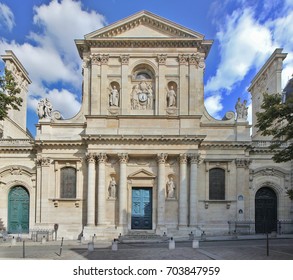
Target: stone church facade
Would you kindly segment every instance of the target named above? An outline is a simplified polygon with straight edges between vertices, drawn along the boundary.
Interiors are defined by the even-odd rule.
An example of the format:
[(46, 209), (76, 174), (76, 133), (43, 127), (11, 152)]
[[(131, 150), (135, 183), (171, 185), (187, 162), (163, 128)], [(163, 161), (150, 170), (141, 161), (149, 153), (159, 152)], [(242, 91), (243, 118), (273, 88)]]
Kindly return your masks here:
[[(272, 155), (268, 147), (270, 140), (260, 135), (254, 126), (256, 122), (255, 113), (260, 110), (262, 92), (281, 92), (281, 79), (282, 63), (286, 56), (281, 49), (277, 49), (252, 81), (249, 90), (252, 96), (253, 110), (252, 137), (247, 119), (247, 106), (240, 99), (236, 107), (236, 114), (229, 111), (221, 121), (210, 116), (204, 107), (204, 88), (203, 79), (206, 59), (213, 42), (205, 39), (203, 35), (148, 12), (143, 11), (87, 35), (75, 42), (83, 64), (82, 106), (79, 113), (71, 119), (62, 119), (61, 114), (53, 110), (49, 99), (40, 100), (38, 108), (39, 120), (35, 140), (25, 131), (26, 103), (20, 112), (10, 112), (9, 118), (1, 122), (0, 157), (0, 225), (10, 233), (27, 233), (39, 229), (52, 230), (58, 223), (58, 236), (76, 240), (81, 234), (87, 239), (94, 236), (100, 239), (110, 239), (133, 233), (152, 234), (182, 237), (192, 232), (196, 234), (228, 234), (232, 222), (244, 221), (250, 232), (264, 233), (264, 215), (268, 215), (270, 222), (269, 231), (277, 231), (277, 220), (291, 220), (290, 206), (291, 202), (285, 193), (292, 185), (292, 169), (290, 163), (276, 164), (271, 159)], [(27, 73), (13, 53), (8, 51), (2, 57), (8, 69), (12, 70), (25, 97), (31, 82)]]

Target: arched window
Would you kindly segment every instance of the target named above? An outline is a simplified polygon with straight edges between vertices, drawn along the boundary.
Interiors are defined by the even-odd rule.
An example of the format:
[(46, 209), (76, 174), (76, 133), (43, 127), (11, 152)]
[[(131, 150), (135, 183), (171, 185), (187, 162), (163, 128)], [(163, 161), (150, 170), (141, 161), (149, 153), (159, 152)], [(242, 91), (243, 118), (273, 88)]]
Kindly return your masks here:
[(60, 197), (63, 198), (76, 198), (76, 169), (72, 167), (65, 167), (61, 169), (61, 180)]
[(209, 199), (212, 200), (224, 200), (225, 198), (225, 170), (224, 170), (220, 168), (214, 168), (210, 170), (209, 171)]

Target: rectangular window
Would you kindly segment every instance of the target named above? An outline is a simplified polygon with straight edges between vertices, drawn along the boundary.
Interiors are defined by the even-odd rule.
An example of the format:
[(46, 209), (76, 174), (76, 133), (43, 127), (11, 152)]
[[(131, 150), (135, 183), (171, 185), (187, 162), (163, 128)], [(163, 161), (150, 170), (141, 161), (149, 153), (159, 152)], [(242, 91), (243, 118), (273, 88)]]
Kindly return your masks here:
[(71, 167), (66, 167), (61, 169), (61, 180), (60, 197), (63, 198), (76, 198), (76, 169)]
[(214, 168), (210, 170), (209, 171), (209, 199), (212, 200), (225, 200), (225, 170), (224, 170), (220, 168)]

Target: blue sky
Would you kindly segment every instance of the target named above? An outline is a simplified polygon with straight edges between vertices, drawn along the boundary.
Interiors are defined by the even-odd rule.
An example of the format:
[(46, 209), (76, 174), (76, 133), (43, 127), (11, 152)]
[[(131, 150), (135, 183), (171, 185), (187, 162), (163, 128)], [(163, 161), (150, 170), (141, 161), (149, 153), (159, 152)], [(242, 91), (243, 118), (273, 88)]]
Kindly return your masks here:
[[(233, 111), (238, 97), (251, 101), (247, 89), (253, 77), (275, 49), (281, 47), (288, 55), (284, 63), (283, 78), (283, 88), (293, 73), (293, 0), (171, 0), (149, 0), (145, 1), (133, 0), (85, 0), (81, 1), (67, 0), (0, 0), (0, 53), (4, 54), (5, 50), (10, 49), (15, 53), (28, 71), (33, 82), (30, 87), (28, 99), (28, 128), (35, 135), (35, 125), (38, 121), (36, 107), (40, 98), (47, 97), (52, 101), (55, 110), (59, 110), (65, 118), (69, 118), (75, 115), (80, 108), (82, 79), (81, 72), (81, 61), (74, 43), (74, 39), (81, 39), (85, 35), (104, 26), (115, 22), (142, 10), (146, 10), (205, 35), (205, 39), (213, 39), (214, 43), (207, 59), (204, 79), (205, 87), (205, 104), (210, 114), (216, 118), (222, 118), (227, 111)], [(3, 69), (3, 62), (0, 67)]]

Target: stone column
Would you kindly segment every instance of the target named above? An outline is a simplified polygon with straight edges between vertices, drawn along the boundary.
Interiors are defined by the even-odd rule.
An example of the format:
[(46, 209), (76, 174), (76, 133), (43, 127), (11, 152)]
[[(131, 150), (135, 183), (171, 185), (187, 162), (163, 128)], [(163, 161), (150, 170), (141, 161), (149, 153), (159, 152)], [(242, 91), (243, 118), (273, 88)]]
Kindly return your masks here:
[[(180, 87), (179, 94), (179, 100), (177, 97), (177, 102), (179, 102), (176, 107), (180, 108), (180, 111), (179, 111), (181, 115), (188, 115), (189, 104), (189, 100), (188, 93), (189, 93), (188, 86), (188, 78), (187, 80), (188, 72), (188, 55), (182, 54), (180, 54), (178, 58), (179, 62), (179, 68), (180, 78), (179, 89)], [(178, 96), (178, 91), (177, 94)]]
[(100, 101), (99, 99), (100, 105), (100, 111), (101, 115), (107, 115), (108, 111), (109, 101), (109, 93), (108, 86), (109, 88), (108, 80), (108, 76), (107, 78), (108, 72), (108, 68), (109, 54), (103, 54), (100, 56), (101, 64), (101, 70), (100, 94)]
[(197, 225), (197, 204), (198, 200), (197, 195), (197, 186), (198, 188), (197, 179), (197, 168), (199, 155), (197, 154), (194, 154), (190, 155), (190, 193), (189, 218), (190, 216), (189, 225), (191, 227), (193, 227)]
[(83, 86), (83, 97), (82, 108), (81, 110), (86, 114), (84, 115), (89, 115), (90, 113), (90, 96), (91, 80), (90, 73), (91, 61), (91, 57), (89, 56), (83, 58), (82, 70), (84, 83)]
[(90, 226), (94, 226), (95, 224), (95, 177), (95, 173), (96, 155), (93, 153), (89, 153), (86, 157), (88, 164), (88, 178), (87, 207), (87, 225)]
[(43, 157), (39, 156), (37, 160), (37, 173), (38, 171), (37, 178), (37, 200), (38, 202), (36, 206), (36, 222), (41, 223), (46, 222), (42, 214), (42, 210), (47, 206), (48, 202), (48, 193), (50, 182), (50, 170), (49, 170), (51, 162), (50, 158)]
[(249, 168), (250, 160), (248, 159), (243, 158), (239, 158), (235, 160), (236, 168), (236, 185), (237, 193), (236, 191), (237, 207), (237, 219), (238, 219), (242, 220), (247, 218), (248, 214), (245, 210), (245, 200), (248, 201), (248, 192), (247, 192), (249, 184)]
[(97, 220), (98, 225), (106, 224), (105, 223), (105, 210), (106, 212), (105, 205), (105, 191), (106, 193), (105, 186), (105, 165), (107, 158), (106, 154), (104, 153), (99, 153), (97, 157), (98, 161), (98, 203), (97, 208), (98, 214), (97, 212), (98, 222)]
[(129, 92), (132, 90), (128, 88), (128, 75), (129, 55), (122, 55), (120, 56), (121, 62), (121, 77), (122, 81), (121, 82), (120, 99), (119, 103), (123, 115), (126, 114), (128, 114), (130, 109), (130, 97), (128, 93)]
[(158, 192), (157, 197), (158, 195), (157, 216), (157, 222), (158, 228), (166, 227), (165, 226), (165, 188), (166, 182), (165, 169), (165, 165), (167, 157), (167, 153), (161, 153), (157, 155), (158, 165)]
[(101, 63), (100, 55), (98, 54), (92, 54), (91, 59), (91, 78), (90, 97), (90, 101), (89, 99), (90, 107), (90, 114), (95, 115), (101, 114), (100, 113), (100, 106), (101, 108), (100, 101), (101, 96), (100, 85), (101, 80), (100, 76), (101, 66), (100, 67)]
[(187, 186), (187, 155), (185, 154), (180, 154), (179, 158), (180, 164), (180, 182), (179, 201), (179, 227), (187, 227), (188, 221), (188, 205)]
[(127, 226), (127, 175), (126, 171), (128, 159), (128, 154), (126, 153), (121, 153), (123, 154), (118, 154), (120, 161), (120, 171), (119, 190), (119, 224), (122, 228)]
[[(195, 93), (195, 107), (192, 108), (191, 113), (192, 114), (201, 114), (202, 111), (204, 107), (204, 79), (205, 59), (205, 54), (203, 53), (199, 53), (199, 52), (189, 59), (190, 64), (196, 63), (195, 68), (193, 68), (192, 75), (195, 75), (192, 77), (191, 75), (190, 79), (193, 79), (195, 84), (195, 89), (194, 87)], [(193, 67), (195, 66), (190, 66)]]
[(155, 115), (165, 115), (167, 111), (165, 111), (167, 106), (166, 95), (167, 94), (166, 89), (166, 77), (165, 79), (166, 73), (166, 65), (167, 55), (165, 54), (159, 54), (158, 57), (158, 88), (156, 89), (157, 95), (156, 93), (156, 98), (154, 106), (155, 106)]
[(196, 72), (197, 60), (195, 54), (193, 54), (189, 56), (189, 115), (193, 115), (195, 114), (196, 106), (199, 104), (196, 104), (197, 98), (196, 93), (197, 95), (196, 88), (198, 86), (196, 82)]

